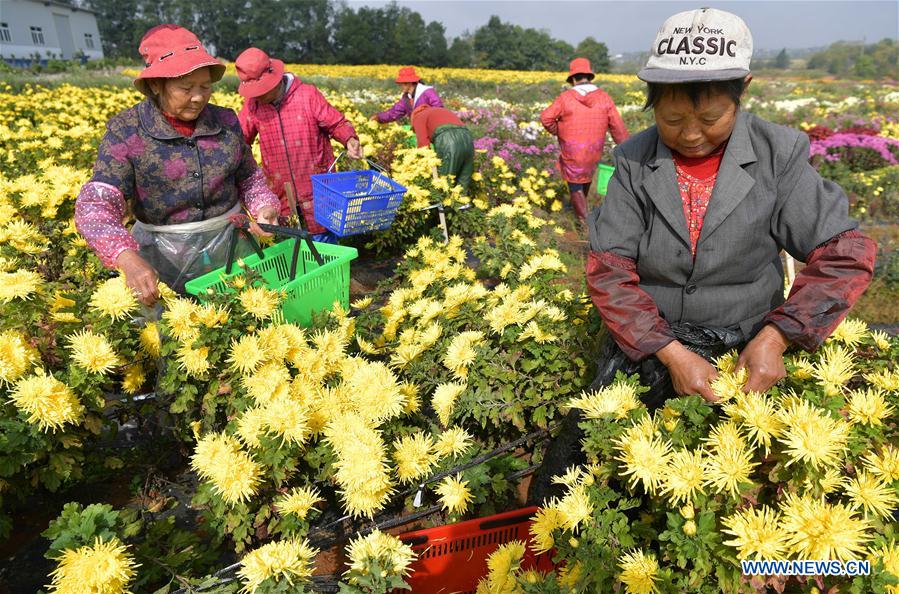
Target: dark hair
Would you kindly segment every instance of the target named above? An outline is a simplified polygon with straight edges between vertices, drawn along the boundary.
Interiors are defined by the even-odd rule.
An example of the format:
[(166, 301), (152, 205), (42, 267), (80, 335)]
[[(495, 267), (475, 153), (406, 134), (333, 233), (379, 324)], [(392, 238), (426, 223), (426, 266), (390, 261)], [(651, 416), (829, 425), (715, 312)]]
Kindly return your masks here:
[(647, 83), (647, 97), (643, 110), (645, 111), (656, 106), (659, 101), (667, 94), (684, 93), (689, 97), (695, 107), (698, 103), (701, 97), (721, 93), (728, 95), (736, 106), (740, 106), (740, 100), (746, 86), (743, 78), (727, 80), (679, 83)]

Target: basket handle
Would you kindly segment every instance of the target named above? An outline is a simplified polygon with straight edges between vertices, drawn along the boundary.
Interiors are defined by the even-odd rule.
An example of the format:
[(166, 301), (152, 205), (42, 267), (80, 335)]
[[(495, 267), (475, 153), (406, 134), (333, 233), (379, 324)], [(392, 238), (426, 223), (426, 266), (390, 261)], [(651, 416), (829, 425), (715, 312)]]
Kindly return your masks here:
[[(371, 169), (388, 176), (390, 175), (390, 168), (368, 157), (364, 157), (362, 160), (366, 162)], [(343, 156), (348, 153), (345, 151), (341, 151), (329, 167), (326, 173), (331, 173), (334, 167)]]
[[(284, 236), (294, 237), (294, 244), (289, 279), (295, 280), (299, 256), (301, 241), (305, 240), (314, 259), (319, 266), (324, 266), (324, 261), (314, 244), (309, 233), (305, 230), (278, 225), (256, 223), (264, 231)], [(264, 253), (255, 238), (249, 231), (249, 219), (244, 215), (236, 215), (230, 219), (234, 227), (228, 252), (225, 274), (231, 274), (234, 261), (238, 236), (242, 234), (247, 238), (260, 260), (264, 258)]]

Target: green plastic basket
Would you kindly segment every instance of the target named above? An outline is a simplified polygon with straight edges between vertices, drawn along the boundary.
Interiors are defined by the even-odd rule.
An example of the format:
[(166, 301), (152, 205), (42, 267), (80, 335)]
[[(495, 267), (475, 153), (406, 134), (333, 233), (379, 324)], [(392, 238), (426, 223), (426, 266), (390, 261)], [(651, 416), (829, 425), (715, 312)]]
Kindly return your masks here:
[(412, 148), (417, 148), (417, 138), (413, 130), (411, 125), (403, 125), (402, 128), (407, 132), (409, 136), (406, 140), (407, 145)]
[(595, 185), (597, 194), (604, 196), (606, 195), (609, 182), (614, 172), (614, 167), (609, 165), (599, 164), (597, 170), (595, 180)]
[[(350, 261), (359, 255), (355, 248), (323, 243), (314, 243), (325, 264), (318, 266), (305, 242), (301, 242), (295, 279), (289, 279), (293, 255), (294, 239), (288, 239), (263, 250), (264, 258), (260, 259), (256, 253), (243, 259), (246, 268), (261, 274), (265, 287), (285, 291), (286, 296), (281, 305), (284, 320), (305, 327), (311, 326), (313, 313), (330, 310), (336, 300), (345, 308), (349, 307)], [(217, 293), (232, 292), (225, 281), (244, 272), (235, 265), (231, 275), (225, 273), (225, 266), (190, 281), (184, 286), (187, 292), (201, 299), (211, 289)]]

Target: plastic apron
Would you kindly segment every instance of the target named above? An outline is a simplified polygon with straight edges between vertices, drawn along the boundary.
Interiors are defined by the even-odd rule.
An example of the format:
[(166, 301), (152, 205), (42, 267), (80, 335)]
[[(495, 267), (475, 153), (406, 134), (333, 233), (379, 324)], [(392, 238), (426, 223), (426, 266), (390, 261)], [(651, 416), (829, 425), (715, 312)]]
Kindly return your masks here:
[[(234, 207), (222, 215), (201, 221), (169, 225), (152, 225), (137, 221), (132, 228), (132, 234), (140, 247), (140, 254), (158, 273), (160, 280), (180, 294), (185, 294), (185, 283), (226, 264), (229, 243), (233, 226), (230, 221), (230, 217), (241, 212), (241, 204), (237, 203)], [(236, 254), (240, 257), (250, 254), (253, 250), (245, 240), (240, 240)]]

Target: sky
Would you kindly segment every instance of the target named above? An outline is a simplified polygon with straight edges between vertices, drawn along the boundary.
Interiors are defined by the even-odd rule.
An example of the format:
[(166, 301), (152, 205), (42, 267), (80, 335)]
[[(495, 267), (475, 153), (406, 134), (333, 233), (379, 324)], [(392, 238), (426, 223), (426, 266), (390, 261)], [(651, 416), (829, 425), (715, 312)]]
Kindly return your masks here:
[[(587, 36), (605, 42), (612, 54), (647, 50), (658, 29), (667, 17), (682, 11), (708, 6), (733, 12), (743, 18), (753, 34), (754, 46), (759, 49), (802, 48), (825, 46), (838, 40), (875, 42), (886, 37), (896, 39), (899, 35), (899, 3), (895, 0), (793, 0), (785, 1), (751, 0), (685, 2), (681, 0), (658, 1), (626, 0), (398, 0), (397, 4), (419, 12), (426, 21), (439, 21), (445, 26), (448, 37), (454, 37), (485, 24), (491, 15), (524, 27), (548, 30), (552, 36), (565, 40), (574, 45)], [(376, 7), (388, 4), (382, 1), (346, 0), (349, 6), (355, 8), (365, 5)]]

